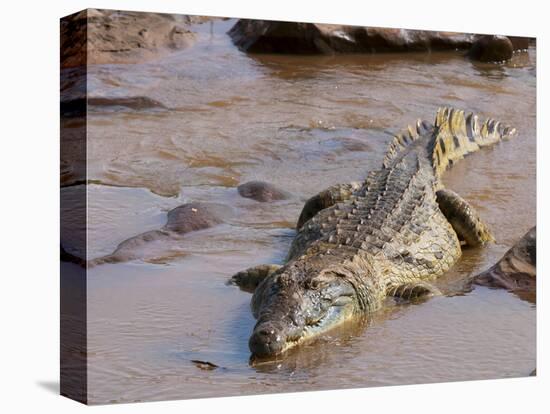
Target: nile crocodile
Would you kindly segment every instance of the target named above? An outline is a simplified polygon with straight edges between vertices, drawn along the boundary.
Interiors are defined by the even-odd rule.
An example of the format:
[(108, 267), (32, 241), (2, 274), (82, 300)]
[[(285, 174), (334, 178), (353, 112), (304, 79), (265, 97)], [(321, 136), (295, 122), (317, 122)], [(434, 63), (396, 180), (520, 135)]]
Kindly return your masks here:
[(257, 321), (249, 341), (251, 354), (261, 357), (276, 355), (349, 319), (367, 315), (381, 307), (386, 297), (393, 296), (407, 300), (416, 299), (441, 293), (431, 282), (451, 268), (461, 255), (461, 245), (478, 246), (494, 240), (489, 230), (469, 203), (450, 190), (444, 188), (441, 177), (447, 168), (467, 154), (514, 135), (516, 130), (491, 119), (482, 122), (473, 114), (451, 108), (439, 108), (434, 124), (419, 119), (414, 126), (395, 136), (388, 149), (380, 169), (370, 172), (364, 182), (335, 185), (307, 200), (298, 221), (297, 232), (284, 265), (260, 265), (234, 275), (231, 282), (254, 292), (251, 302), (252, 311)]

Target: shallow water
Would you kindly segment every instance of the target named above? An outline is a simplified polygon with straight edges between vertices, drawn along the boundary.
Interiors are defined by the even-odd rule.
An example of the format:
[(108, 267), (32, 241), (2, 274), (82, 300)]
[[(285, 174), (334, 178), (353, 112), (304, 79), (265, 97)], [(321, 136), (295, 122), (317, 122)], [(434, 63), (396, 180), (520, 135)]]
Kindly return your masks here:
[[(219, 21), (198, 26), (199, 40), (193, 48), (147, 64), (91, 66), (88, 75), (88, 93), (98, 97), (146, 96), (162, 103), (166, 108), (90, 107), (88, 122), (88, 174), (97, 184), (89, 185), (89, 258), (109, 254), (124, 239), (164, 225), (167, 210), (189, 201), (207, 201), (226, 205), (228, 215), (225, 224), (187, 235), (182, 244), (153, 246), (140, 262), (99, 265), (88, 272), (88, 385), (90, 402), (97, 403), (186, 398), (525, 376), (535, 368), (535, 306), (503, 291), (479, 288), (463, 296), (435, 298), (419, 305), (388, 306), (366, 324), (347, 326), (272, 363), (250, 366), (247, 342), (254, 323), (249, 307), (250, 295), (224, 283), (232, 273), (256, 264), (282, 262), (294, 234), (293, 227), (305, 199), (332, 184), (364, 178), (370, 169), (378, 168), (391, 135), (421, 117), (432, 121), (438, 105), (454, 106), (498, 119), (517, 127), (518, 137), (490, 149), (470, 155), (444, 176), (446, 185), (471, 201), (496, 234), (497, 243), (486, 248), (466, 251), (460, 262), (439, 282), (445, 287), (491, 265), (535, 223), (535, 123), (536, 103), (535, 50), (520, 54), (509, 65), (475, 64), (456, 53), (316, 57), (282, 56), (247, 56), (233, 47), (225, 33), (235, 21)], [(239, 196), (235, 186), (252, 179), (269, 181), (293, 193), (291, 200), (262, 204)], [(200, 370), (191, 360), (207, 360), (220, 367), (213, 370)]]

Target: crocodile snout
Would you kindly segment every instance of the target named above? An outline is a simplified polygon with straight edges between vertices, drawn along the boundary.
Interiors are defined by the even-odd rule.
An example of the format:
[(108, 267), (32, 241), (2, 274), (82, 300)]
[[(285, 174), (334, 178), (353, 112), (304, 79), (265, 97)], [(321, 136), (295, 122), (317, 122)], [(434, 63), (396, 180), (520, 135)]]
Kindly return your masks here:
[(253, 355), (260, 357), (272, 356), (282, 352), (285, 345), (285, 337), (277, 327), (270, 323), (265, 323), (256, 327), (249, 341), (249, 348)]

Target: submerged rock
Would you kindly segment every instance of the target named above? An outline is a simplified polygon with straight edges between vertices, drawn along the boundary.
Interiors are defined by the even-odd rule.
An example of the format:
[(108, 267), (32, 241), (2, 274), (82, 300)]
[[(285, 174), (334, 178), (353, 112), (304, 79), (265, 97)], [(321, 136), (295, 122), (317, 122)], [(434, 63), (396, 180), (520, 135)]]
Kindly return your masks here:
[(507, 36), (494, 35), (480, 36), (473, 44), (468, 53), (470, 58), (484, 62), (500, 62), (508, 60), (512, 57), (514, 50), (514, 46), (511, 40)]
[(118, 263), (143, 258), (144, 253), (139, 250), (142, 246), (161, 241), (167, 242), (178, 241), (184, 235), (190, 232), (210, 228), (222, 223), (223, 209), (220, 205), (198, 202), (193, 202), (176, 207), (167, 213), (167, 223), (160, 229), (145, 232), (130, 238), (120, 243), (112, 254), (88, 261), (89, 266), (92, 266), (105, 263)]
[(194, 231), (209, 228), (222, 223), (222, 220), (219, 215), (219, 206), (206, 203), (192, 202), (194, 203), (185, 204), (169, 211), (167, 217), (167, 222), (163, 229), (180, 234), (185, 234)]
[(503, 256), (501, 260), (489, 269), (473, 278), (473, 283), (484, 286), (499, 288), (503, 288), (513, 292), (523, 299), (535, 303), (536, 301), (536, 226), (531, 229)]
[(113, 97), (92, 97), (85, 98), (85, 97), (61, 101), (61, 115), (64, 117), (70, 117), (85, 116), (88, 107), (122, 107), (134, 110), (167, 109), (165, 105), (154, 99), (145, 96)]
[(244, 51), (254, 53), (279, 53), (314, 54), (391, 52), (465, 49), (470, 47), (474, 40), (474, 35), (462, 33), (367, 27), (324, 24), (285, 22), (240, 19), (228, 33), (237, 47)]
[(77, 264), (84, 267), (85, 265), (85, 261), (84, 259), (69, 252), (65, 250), (65, 249), (62, 244), (60, 247), (60, 260), (63, 262), (67, 262)]
[(214, 370), (221, 367), (209, 361), (195, 360), (191, 360), (192, 363), (198, 368), (209, 371)]
[(154, 99), (144, 96), (135, 96), (133, 97), (88, 97), (87, 104), (93, 106), (120, 106), (125, 107), (136, 110), (150, 109), (157, 108), (162, 109), (166, 109), (166, 106), (160, 102)]
[(250, 181), (237, 186), (238, 193), (243, 197), (250, 198), (259, 202), (269, 202), (288, 199), (291, 194), (269, 183), (261, 181)]

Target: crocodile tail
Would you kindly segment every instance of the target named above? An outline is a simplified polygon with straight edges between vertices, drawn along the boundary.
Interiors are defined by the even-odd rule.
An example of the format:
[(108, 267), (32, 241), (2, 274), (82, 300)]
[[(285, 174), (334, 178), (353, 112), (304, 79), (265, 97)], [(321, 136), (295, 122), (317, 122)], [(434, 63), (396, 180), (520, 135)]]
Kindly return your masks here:
[(492, 119), (487, 119), (482, 123), (476, 115), (452, 108), (439, 108), (436, 116), (434, 128), (434, 138), (431, 144), (432, 162), (435, 173), (439, 177), (448, 167), (468, 154), (478, 150), (483, 147), (494, 144), (501, 140), (512, 137), (516, 132), (515, 128), (512, 128)]
[(433, 126), (428, 122), (418, 119), (415, 126), (408, 126), (408, 128), (400, 133), (394, 136), (388, 147), (383, 163), (384, 168), (388, 168), (398, 155), (410, 145), (428, 132), (432, 130)]

